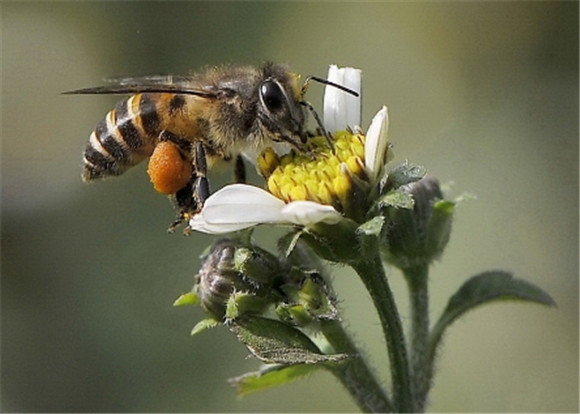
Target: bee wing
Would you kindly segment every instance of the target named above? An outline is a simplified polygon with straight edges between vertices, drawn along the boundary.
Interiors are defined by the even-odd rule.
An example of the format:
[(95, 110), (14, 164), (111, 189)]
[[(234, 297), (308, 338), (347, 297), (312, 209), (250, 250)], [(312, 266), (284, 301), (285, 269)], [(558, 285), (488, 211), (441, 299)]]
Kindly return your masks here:
[(86, 88), (63, 92), (64, 95), (81, 94), (128, 94), (149, 92), (150, 93), (173, 93), (194, 95), (210, 99), (217, 98), (217, 94), (213, 91), (209, 90), (204, 90), (195, 83), (191, 77), (184, 76), (162, 75), (152, 75), (154, 76), (109, 78), (105, 80), (106, 85)]
[(165, 75), (157, 74), (155, 75), (138, 76), (118, 77), (109, 77), (104, 79), (104, 82), (110, 85), (123, 85), (127, 86), (140, 85), (191, 85), (194, 81), (193, 76), (171, 75)]

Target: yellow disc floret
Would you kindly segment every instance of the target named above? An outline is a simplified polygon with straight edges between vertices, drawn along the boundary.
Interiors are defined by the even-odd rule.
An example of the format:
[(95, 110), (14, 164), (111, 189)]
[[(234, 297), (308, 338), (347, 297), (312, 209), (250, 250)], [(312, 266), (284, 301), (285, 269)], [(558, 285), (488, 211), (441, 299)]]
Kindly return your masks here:
[(270, 148), (263, 152), (258, 159), (258, 166), (261, 172), (267, 179), (267, 188), (272, 194), (286, 202), (302, 200), (309, 200), (322, 204), (331, 205), (348, 216), (352, 206), (366, 203), (366, 191), (362, 191), (361, 184), (368, 183), (364, 160), (364, 152), (365, 136), (347, 131), (333, 132), (333, 144), (334, 148), (330, 148), (325, 137), (318, 137), (310, 138), (303, 153), (294, 151), (279, 158)]

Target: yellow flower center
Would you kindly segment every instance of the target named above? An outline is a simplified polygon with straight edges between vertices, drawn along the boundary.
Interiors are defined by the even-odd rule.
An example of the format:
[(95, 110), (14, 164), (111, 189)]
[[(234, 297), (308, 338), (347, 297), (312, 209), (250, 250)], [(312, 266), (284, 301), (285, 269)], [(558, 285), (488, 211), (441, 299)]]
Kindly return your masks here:
[(258, 166), (262, 174), (267, 180), (267, 188), (272, 194), (286, 202), (301, 200), (308, 200), (323, 204), (330, 205), (347, 215), (352, 204), (360, 204), (361, 200), (354, 200), (354, 198), (366, 198), (365, 192), (360, 193), (368, 179), (364, 161), (364, 152), (365, 136), (347, 131), (333, 132), (334, 150), (330, 148), (325, 138), (320, 136), (309, 139), (304, 152), (299, 153), (294, 151), (279, 158), (271, 148), (266, 150), (258, 157)]

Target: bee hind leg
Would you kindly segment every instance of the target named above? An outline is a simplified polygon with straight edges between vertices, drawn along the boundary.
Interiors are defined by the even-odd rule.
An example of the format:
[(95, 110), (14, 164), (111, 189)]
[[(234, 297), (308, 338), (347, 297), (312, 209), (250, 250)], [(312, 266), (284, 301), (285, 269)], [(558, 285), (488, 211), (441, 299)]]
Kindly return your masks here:
[[(183, 223), (189, 221), (193, 216), (201, 211), (205, 202), (210, 195), (209, 181), (206, 176), (207, 168), (205, 150), (202, 144), (198, 142), (193, 149), (192, 173), (187, 185), (175, 193), (171, 197), (178, 210), (178, 215), (176, 220), (169, 227), (168, 231), (172, 232)], [(184, 230), (184, 234), (188, 235), (192, 231), (188, 224)]]

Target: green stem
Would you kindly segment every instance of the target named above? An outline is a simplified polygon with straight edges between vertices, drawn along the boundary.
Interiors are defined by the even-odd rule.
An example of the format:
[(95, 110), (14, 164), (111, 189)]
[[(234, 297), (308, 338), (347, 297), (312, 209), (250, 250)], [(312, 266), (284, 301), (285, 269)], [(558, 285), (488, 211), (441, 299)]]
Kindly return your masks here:
[[(353, 357), (339, 364), (332, 364), (328, 366), (331, 371), (349, 392), (359, 407), (364, 412), (394, 412), (393, 403), (367, 364), (363, 356), (339, 321), (321, 320), (320, 325), (322, 332), (329, 343), (337, 353), (345, 353)], [(325, 274), (325, 269), (320, 260), (304, 242), (300, 241), (295, 247), (289, 259), (292, 263), (301, 266), (309, 266), (319, 270), (321, 274)], [(324, 279), (328, 280), (329, 276), (325, 275)]]
[(321, 328), (325, 337), (337, 353), (345, 353), (353, 356), (346, 361), (336, 364), (332, 364), (329, 368), (345, 387), (354, 399), (359, 407), (364, 412), (393, 412), (393, 407), (392, 403), (379, 383), (374, 374), (369, 368), (362, 355), (343, 328), (339, 321), (321, 321)]
[(352, 266), (364, 283), (371, 297), (378, 312), (387, 344), (389, 356), (395, 405), (395, 410), (399, 412), (416, 412), (413, 386), (404, 333), (394, 298), (386, 277), (382, 263), (377, 253), (369, 257), (365, 257), (366, 260), (361, 260), (352, 264)]
[(428, 354), (429, 328), (428, 270), (428, 265), (421, 265), (411, 268), (403, 269), (404, 274), (409, 285), (411, 312), (411, 362), (414, 386), (417, 400), (416, 410), (422, 413), (425, 409), (426, 396), (429, 390), (431, 379)]

